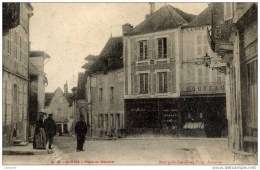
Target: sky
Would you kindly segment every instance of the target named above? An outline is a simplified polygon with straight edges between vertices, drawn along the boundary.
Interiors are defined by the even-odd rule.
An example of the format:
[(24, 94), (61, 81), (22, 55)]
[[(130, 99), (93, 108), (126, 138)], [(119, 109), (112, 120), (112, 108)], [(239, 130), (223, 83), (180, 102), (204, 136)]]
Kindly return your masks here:
[[(34, 9), (33, 13), (34, 13), (30, 20), (30, 33), (31, 51), (43, 51), (50, 55), (50, 60), (46, 63), (44, 68), (49, 83), (45, 90), (47, 92), (54, 92), (56, 88), (60, 87), (63, 91), (63, 86), (67, 80), (69, 91), (72, 87), (77, 86), (78, 73), (85, 71), (80, 67), (85, 64), (85, 57), (90, 54), (95, 55), (99, 55), (110, 36), (122, 36), (122, 31), (121, 26), (126, 23), (129, 23), (135, 27), (145, 19), (145, 15), (150, 13), (150, 7), (148, 3), (144, 3), (32, 3)], [(197, 15), (205, 9), (209, 5), (206, 3), (167, 3), (188, 13), (195, 14)], [(165, 4), (163, 3), (155, 3), (155, 10), (157, 10)]]

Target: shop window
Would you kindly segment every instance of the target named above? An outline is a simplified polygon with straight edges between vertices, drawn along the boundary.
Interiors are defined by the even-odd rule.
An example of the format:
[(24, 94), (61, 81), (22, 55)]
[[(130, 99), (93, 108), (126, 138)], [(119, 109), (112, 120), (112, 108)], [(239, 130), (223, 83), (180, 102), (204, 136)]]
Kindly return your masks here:
[(159, 72), (158, 75), (158, 79), (159, 81), (158, 80), (159, 86), (159, 93), (167, 93), (167, 72)]
[(139, 58), (140, 60), (144, 60), (147, 59), (148, 55), (147, 50), (147, 40), (142, 40), (144, 41), (139, 41)]
[(143, 74), (139, 74), (140, 80), (140, 94), (147, 94), (148, 92), (148, 73), (141, 73)]
[(161, 38), (157, 39), (157, 43), (158, 47), (157, 47), (158, 49), (157, 54), (158, 58), (167, 58), (167, 38), (165, 37), (166, 38)]

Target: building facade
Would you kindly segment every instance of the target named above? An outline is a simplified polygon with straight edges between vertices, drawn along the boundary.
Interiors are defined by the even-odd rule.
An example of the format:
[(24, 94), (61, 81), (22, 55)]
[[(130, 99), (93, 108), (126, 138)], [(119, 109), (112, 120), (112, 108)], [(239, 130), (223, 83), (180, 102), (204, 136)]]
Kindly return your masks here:
[(29, 68), (29, 18), (32, 14), (33, 9), (30, 3), (10, 3), (16, 5), (17, 7), (18, 16), (17, 21), (18, 25), (8, 30), (2, 38), (3, 46), (3, 80), (2, 85), (3, 89), (3, 102), (2, 106), (3, 120), (3, 146), (11, 145), (13, 144), (13, 140), (18, 139), (23, 141), (27, 141), (28, 137), (27, 131), (28, 125), (28, 108)]
[(57, 134), (62, 135), (67, 134), (71, 134), (73, 130), (74, 131), (72, 127), (73, 127), (73, 104), (71, 99), (69, 99), (73, 96), (70, 94), (63, 93), (63, 91), (59, 88), (57, 88), (54, 93), (45, 93), (45, 110), (47, 113), (51, 113), (53, 114), (53, 118), (56, 123), (57, 127)]
[(89, 118), (88, 122), (91, 126), (89, 135), (92, 137), (106, 137), (110, 136), (117, 137), (119, 129), (124, 128), (124, 93), (123, 95), (124, 87), (124, 78), (122, 52), (122, 37), (110, 37), (108, 41), (101, 52), (99, 56), (93, 57), (95, 56), (90, 55), (86, 58), (88, 62), (86, 69), (86, 75), (87, 79), (86, 84), (86, 94), (88, 113)]
[[(207, 9), (198, 16), (191, 15), (169, 5), (166, 5), (147, 16), (145, 20), (134, 28), (127, 24), (123, 26), (124, 62), (125, 84), (124, 88), (126, 127), (130, 133), (141, 133), (151, 131), (161, 133), (180, 133), (180, 129), (188, 128), (189, 124), (196, 124), (196, 128), (201, 128), (206, 131), (207, 136), (222, 136), (222, 127), (216, 129), (206, 125), (211, 123), (205, 119), (210, 119), (214, 121), (214, 116), (219, 114), (219, 120), (215, 124), (223, 125), (225, 120), (225, 96), (224, 75), (219, 75), (217, 71), (208, 69), (196, 63), (197, 59), (209, 52), (209, 45), (207, 39), (207, 29), (211, 24), (211, 17), (206, 15), (210, 9)], [(220, 134), (215, 132), (220, 130)], [(214, 111), (214, 115), (210, 113)]]
[[(220, 56), (224, 59), (225, 65), (222, 67), (225, 69), (227, 86), (227, 111), (229, 135), (229, 147), (236, 152), (237, 151), (241, 151), (253, 153), (257, 155), (257, 142), (258, 144), (257, 135), (258, 131), (257, 112), (257, 62), (258, 58), (257, 45), (257, 3), (214, 3), (213, 5), (216, 9), (213, 14), (213, 21), (212, 25), (213, 31), (211, 36), (212, 44), (211, 48)], [(221, 31), (223, 36), (219, 36)], [(220, 14), (219, 11), (223, 11)]]
[[(180, 81), (180, 100), (182, 107), (182, 122), (184, 125), (183, 129), (190, 128), (189, 125), (200, 123), (200, 129), (204, 130), (206, 137), (216, 137), (227, 136), (227, 123), (225, 95), (225, 75), (216, 70), (209, 67), (206, 67), (202, 64), (200, 59), (207, 55), (212, 56), (213, 52), (210, 47), (208, 39), (208, 31), (211, 30), (212, 17), (212, 8), (210, 5), (187, 25), (182, 27), (182, 41), (181, 45), (182, 49), (181, 54), (181, 65), (180, 69), (181, 74)], [(217, 58), (212, 58), (212, 63), (217, 62)]]
[(29, 136), (31, 137), (35, 135), (34, 134), (36, 122), (38, 120), (40, 112), (44, 113), (45, 93), (45, 88), (48, 84), (48, 80), (47, 79), (46, 74), (44, 71), (44, 66), (46, 62), (46, 59), (50, 59), (49, 55), (42, 51), (32, 51), (30, 52), (29, 65), (29, 101), (29, 118), (30, 132)]

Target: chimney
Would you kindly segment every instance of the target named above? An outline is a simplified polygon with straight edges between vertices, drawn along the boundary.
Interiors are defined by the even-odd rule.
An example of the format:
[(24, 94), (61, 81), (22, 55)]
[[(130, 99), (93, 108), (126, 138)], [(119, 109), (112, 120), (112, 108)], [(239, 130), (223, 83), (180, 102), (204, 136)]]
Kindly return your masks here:
[(122, 29), (123, 35), (124, 35), (132, 31), (133, 30), (133, 26), (131, 24), (127, 23), (123, 25), (122, 24)]
[(154, 13), (155, 11), (155, 3), (153, 2), (149, 2), (150, 6), (150, 15)]
[(64, 95), (66, 96), (68, 93), (68, 87), (67, 80), (65, 85), (64, 83)]

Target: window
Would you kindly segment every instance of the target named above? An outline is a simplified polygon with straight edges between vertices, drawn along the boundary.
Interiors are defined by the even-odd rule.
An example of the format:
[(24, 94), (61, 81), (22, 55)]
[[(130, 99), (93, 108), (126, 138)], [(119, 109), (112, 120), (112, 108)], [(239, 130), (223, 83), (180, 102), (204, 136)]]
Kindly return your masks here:
[(159, 83), (158, 81), (159, 85), (159, 93), (166, 93), (167, 91), (167, 72), (160, 72), (158, 73)]
[(224, 21), (225, 21), (229, 20), (233, 18), (233, 7), (231, 2), (226, 2), (228, 3), (224, 3)]
[(139, 74), (140, 78), (140, 94), (147, 94), (148, 92), (148, 73), (141, 73), (143, 74)]
[(148, 54), (147, 53), (147, 41), (145, 40), (141, 41), (139, 41), (139, 58), (140, 60), (144, 60), (147, 59)]
[(19, 61), (23, 63), (23, 43), (22, 38), (23, 37), (19, 36), (19, 48), (20, 46), (19, 53), (19, 57), (20, 55)]
[(8, 48), (7, 52), (11, 57), (12, 52), (12, 48), (10, 47), (12, 47), (11, 40), (11, 32), (12, 34), (11, 30), (10, 30), (7, 37), (7, 50)]
[(208, 44), (207, 35), (197, 35), (196, 39), (196, 43), (197, 55), (201, 57), (201, 56), (205, 56), (206, 54), (207, 52), (208, 54)]
[(217, 82), (220, 83), (221, 81), (221, 74), (218, 70), (217, 72)]
[(167, 39), (165, 38), (159, 38), (158, 40), (157, 38), (158, 50), (158, 55), (157, 53), (158, 58), (167, 58)]
[(114, 98), (114, 87), (110, 87), (110, 101), (112, 102)]
[(99, 101), (102, 101), (103, 97), (103, 88), (99, 88)]
[(117, 128), (120, 128), (120, 114), (116, 114), (116, 124)]

